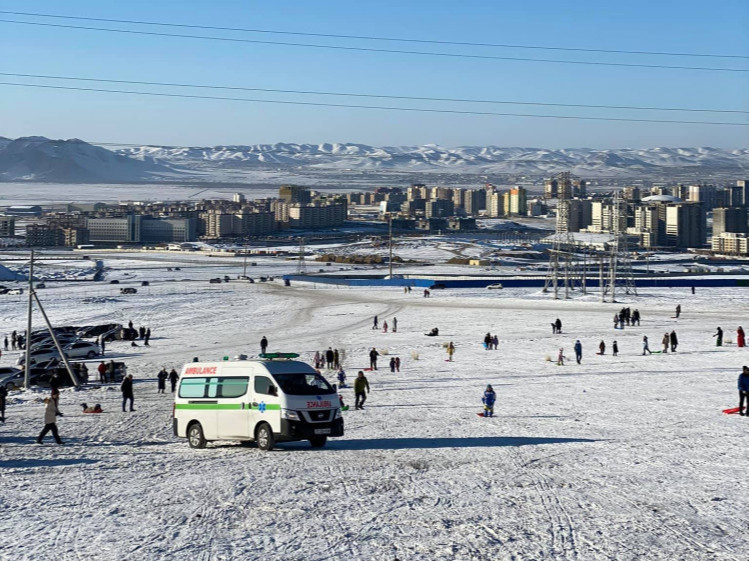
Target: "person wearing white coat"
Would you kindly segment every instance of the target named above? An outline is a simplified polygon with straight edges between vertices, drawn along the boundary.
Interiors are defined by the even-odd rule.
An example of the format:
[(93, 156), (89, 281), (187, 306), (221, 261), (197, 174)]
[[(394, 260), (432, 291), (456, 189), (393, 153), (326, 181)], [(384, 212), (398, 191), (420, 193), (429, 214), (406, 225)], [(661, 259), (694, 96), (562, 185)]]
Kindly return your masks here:
[(63, 416), (58, 410), (55, 400), (49, 397), (44, 399), (45, 404), (46, 404), (44, 416), (45, 425), (37, 439), (37, 443), (41, 444), (46, 434), (51, 431), (53, 436), (58, 444), (63, 444), (59, 435), (56, 423), (56, 416)]

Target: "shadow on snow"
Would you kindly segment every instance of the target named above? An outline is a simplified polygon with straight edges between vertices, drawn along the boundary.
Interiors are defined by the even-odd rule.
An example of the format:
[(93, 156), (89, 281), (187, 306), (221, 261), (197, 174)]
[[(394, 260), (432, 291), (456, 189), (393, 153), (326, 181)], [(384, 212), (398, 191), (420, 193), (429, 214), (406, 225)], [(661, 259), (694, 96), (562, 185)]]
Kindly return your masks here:
[(493, 437), (446, 438), (388, 438), (337, 440), (329, 441), (328, 448), (335, 450), (389, 450), (412, 449), (464, 448), (513, 447), (552, 444), (575, 443), (587, 443), (598, 442), (597, 440), (578, 438), (534, 437)]

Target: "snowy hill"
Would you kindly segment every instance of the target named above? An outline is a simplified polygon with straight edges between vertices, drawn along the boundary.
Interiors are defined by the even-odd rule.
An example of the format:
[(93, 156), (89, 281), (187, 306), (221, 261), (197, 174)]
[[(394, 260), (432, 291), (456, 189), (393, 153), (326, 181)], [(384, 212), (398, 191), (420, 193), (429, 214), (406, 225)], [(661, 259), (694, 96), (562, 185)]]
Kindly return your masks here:
[(195, 169), (205, 170), (210, 167), (218, 169), (277, 167), (287, 165), (303, 166), (314, 169), (392, 171), (451, 172), (462, 173), (497, 173), (543, 175), (568, 170), (587, 177), (604, 176), (641, 176), (693, 169), (741, 174), (749, 169), (749, 149), (726, 150), (711, 148), (667, 148), (598, 150), (581, 148), (552, 150), (516, 147), (466, 147), (448, 148), (435, 145), (414, 146), (378, 147), (359, 144), (296, 144), (281, 143), (241, 146), (225, 146), (185, 148), (149, 146), (124, 149), (120, 153), (140, 159), (154, 158), (172, 164)]
[(147, 158), (136, 159), (98, 147), (77, 139), (63, 140), (53, 140), (42, 137), (26, 137), (13, 140), (0, 137), (0, 181), (32, 180), (36, 181), (77, 183), (143, 181), (158, 179), (160, 174), (173, 173), (172, 169)]

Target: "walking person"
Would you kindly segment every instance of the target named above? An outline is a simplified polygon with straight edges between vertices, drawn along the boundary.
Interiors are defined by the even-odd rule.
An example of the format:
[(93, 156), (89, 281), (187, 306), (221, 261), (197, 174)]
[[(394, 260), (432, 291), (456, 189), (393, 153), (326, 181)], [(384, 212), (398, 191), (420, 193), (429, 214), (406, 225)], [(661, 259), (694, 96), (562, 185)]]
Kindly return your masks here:
[(616, 340), (614, 340), (612, 346), (612, 355), (614, 356), (618, 356), (618, 350), (619, 352), (618, 344)]
[(649, 345), (647, 336), (643, 336), (643, 351), (642, 353), (643, 357), (646, 353), (648, 354), (652, 354), (651, 350), (649, 349)]
[(663, 337), (661, 342), (662, 344), (662, 352), (667, 355), (670, 342), (670, 338), (669, 333), (665, 333)]
[(746, 343), (745, 333), (742, 327), (740, 325), (737, 330), (737, 346), (740, 347), (745, 347)]
[(162, 368), (159, 372), (157, 376), (158, 384), (158, 393), (164, 394), (166, 389), (166, 383), (168, 376), (168, 374), (165, 368)]
[(563, 348), (559, 348), (558, 354), (557, 365), (559, 366), (563, 366), (565, 357)]
[(717, 330), (713, 337), (716, 337), (716, 345), (717, 347), (721, 347), (723, 342), (723, 330), (719, 327), (717, 327)]
[(149, 346), (149, 342), (151, 337), (151, 332), (150, 327), (146, 329), (145, 334), (144, 342), (144, 346)]
[(619, 327), (619, 325), (620, 317), (618, 313), (615, 313), (613, 318), (614, 320), (614, 329), (618, 329)]
[(5, 335), (4, 340), (4, 350), (7, 352), (9, 349), (9, 343), (7, 335)]
[(582, 356), (582, 345), (579, 339), (575, 342), (574, 348), (576, 359), (577, 364), (581, 364)]
[(399, 357), (396, 357), (395, 360), (395, 364), (396, 372), (399, 373), (400, 371), (400, 366), (401, 362)]
[(395, 357), (391, 357), (389, 364), (391, 373), (395, 373)]
[(179, 378), (178, 374), (174, 368), (173, 367), (169, 373), (169, 379), (171, 386), (171, 392), (174, 393), (176, 389), (177, 382)]
[[(742, 372), (738, 379), (739, 403), (739, 414), (742, 416), (749, 416), (749, 367), (743, 365)], [(744, 411), (744, 405), (746, 402), (746, 411)]]
[(379, 355), (378, 351), (373, 347), (370, 351), (369, 353), (370, 361), (370, 368), (373, 370), (377, 370), (377, 358)]
[(452, 361), (453, 355), (455, 351), (455, 347), (452, 341), (447, 346), (448, 361)]
[(372, 329), (375, 330), (379, 329), (378, 328), (378, 318), (376, 314), (373, 319), (373, 325)]
[(367, 394), (370, 390), (369, 384), (367, 379), (364, 375), (363, 371), (359, 371), (354, 383), (355, 399), (355, 409), (364, 409), (364, 403), (367, 398)]
[(681, 311), (681, 306), (679, 303), (676, 307), (675, 312), (675, 318), (679, 319)]
[(260, 342), (261, 352), (261, 354), (265, 354), (268, 346), (268, 342), (267, 337), (263, 336)]
[(54, 398), (48, 397), (44, 399), (45, 407), (44, 418), (45, 426), (37, 438), (37, 444), (42, 444), (43, 440), (47, 433), (51, 431), (54, 438), (58, 445), (62, 445), (63, 443), (59, 435), (56, 420), (57, 416), (64, 416), (58, 410)]
[(130, 374), (125, 377), (122, 382), (121, 386), (121, 390), (123, 399), (122, 404), (122, 411), (125, 412), (126, 410), (126, 405), (129, 400), (129, 411), (131, 412), (135, 411), (133, 407), (134, 403), (133, 382), (133, 376)]
[(397, 317), (393, 317), (392, 324), (392, 332), (395, 333), (397, 332), (397, 328), (398, 322)]
[(672, 353), (676, 352), (676, 351), (678, 344), (678, 339), (674, 329), (672, 330), (669, 336), (670, 340), (671, 351)]

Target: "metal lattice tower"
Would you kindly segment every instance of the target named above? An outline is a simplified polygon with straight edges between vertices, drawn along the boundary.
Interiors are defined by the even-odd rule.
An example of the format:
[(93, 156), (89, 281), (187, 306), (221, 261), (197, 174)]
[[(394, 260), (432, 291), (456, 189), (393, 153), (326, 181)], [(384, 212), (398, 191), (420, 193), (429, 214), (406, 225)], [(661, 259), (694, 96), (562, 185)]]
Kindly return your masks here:
[(305, 246), (305, 241), (304, 237), (301, 237), (299, 243), (299, 248), (298, 253), (299, 253), (296, 273), (300, 275), (307, 274), (307, 270), (306, 266), (305, 255), (306, 251)]
[[(560, 196), (557, 208), (557, 215), (556, 230), (550, 251), (550, 258), (547, 276), (544, 285), (543, 292), (553, 291), (555, 300), (560, 298), (560, 289), (564, 287), (564, 298), (570, 298), (570, 292), (579, 287), (582, 293), (586, 294), (585, 265), (581, 264), (575, 253), (575, 238), (569, 230), (570, 206), (569, 198), (570, 190), (565, 187), (560, 192)], [(570, 174), (558, 174), (562, 181), (569, 181)]]
[(601, 264), (601, 301), (605, 301), (608, 294), (611, 302), (615, 302), (617, 285), (624, 288), (626, 294), (637, 294), (636, 286), (633, 275), (626, 231), (626, 214), (623, 215), (621, 210), (622, 200), (619, 192), (614, 197), (614, 209), (612, 221), (612, 239), (608, 254), (608, 275), (603, 275), (603, 256)]

